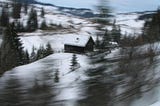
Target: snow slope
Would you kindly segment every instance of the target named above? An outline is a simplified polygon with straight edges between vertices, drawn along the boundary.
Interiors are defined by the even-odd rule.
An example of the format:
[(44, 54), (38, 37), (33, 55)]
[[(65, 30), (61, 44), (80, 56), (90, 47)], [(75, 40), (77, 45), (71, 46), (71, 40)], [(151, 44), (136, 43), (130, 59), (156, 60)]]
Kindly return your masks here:
[[(55, 7), (49, 6), (44, 6), (36, 4), (35, 6), (38, 12), (39, 17), (38, 18), (38, 23), (41, 24), (42, 22), (45, 19), (49, 27), (51, 24), (60, 25), (67, 29), (63, 30), (57, 31), (41, 31), (39, 30), (35, 32), (31, 33), (21, 33), (19, 34), (25, 37), (21, 37), (22, 42), (24, 45), (25, 49), (28, 49), (30, 53), (31, 51), (32, 46), (35, 46), (37, 49), (40, 45), (44, 45), (48, 42), (50, 42), (55, 51), (63, 51), (63, 46), (65, 42), (70, 35), (81, 35), (92, 36), (95, 40), (96, 31), (97, 33), (96, 26), (98, 25), (92, 22), (88, 19), (82, 18), (67, 14), (64, 14)], [(141, 33), (141, 28), (143, 27), (144, 21), (142, 20), (138, 20), (138, 17), (142, 14), (134, 13), (130, 13), (128, 14), (116, 14), (113, 20), (116, 19), (117, 21), (117, 23), (116, 24), (121, 26), (122, 33), (125, 34), (126, 32), (129, 33)], [(20, 19), (23, 24), (26, 25), (28, 16), (27, 16), (23, 13), (21, 14), (22, 18)], [(45, 17), (44, 19), (42, 18), (40, 16), (40, 12), (42, 6), (45, 9), (46, 13)], [(111, 26), (107, 26), (108, 29), (111, 29)]]
[[(29, 52), (30, 54), (32, 50), (33, 45), (35, 48), (39, 48), (42, 44), (44, 46), (49, 42), (51, 45), (55, 53), (56, 52), (63, 52), (64, 48), (64, 44), (68, 43), (68, 41), (72, 41), (72, 39), (73, 39), (77, 36), (81, 37), (81, 35), (83, 38), (84, 34), (83, 37), (82, 34), (79, 34), (74, 33), (70, 34), (57, 34), (42, 36), (34, 35), (21, 37), (22, 43), (23, 41), (23, 45)], [(91, 35), (85, 35), (87, 38)]]
[[(48, 85), (52, 86), (52, 88), (53, 92), (56, 94), (54, 99), (57, 101), (72, 100), (79, 99), (81, 98), (78, 93), (81, 90), (79, 84), (77, 84), (87, 79), (87, 76), (84, 74), (86, 69), (90, 67), (88, 58), (84, 55), (77, 55), (77, 60), (79, 64), (80, 62), (80, 68), (76, 69), (76, 70), (71, 72), (70, 68), (71, 62), (70, 62), (72, 58), (72, 54), (66, 53), (58, 53), (49, 56), (45, 58), (30, 64), (18, 67), (15, 68), (10, 71), (6, 72), (0, 79), (0, 85), (1, 85), (0, 89), (3, 89), (4, 86), (3, 85), (5, 82), (11, 78), (15, 78), (19, 79), (22, 88), (20, 89), (25, 89), (25, 90), (29, 89), (33, 87), (35, 83), (35, 81), (39, 82), (43, 82)], [(54, 82), (57, 80), (54, 80), (58, 71), (57, 78), (58, 76), (58, 83)], [(47, 76), (45, 78), (45, 75), (49, 75)], [(68, 105), (71, 106), (75, 106), (73, 105)], [(83, 92), (82, 90), (81, 93)], [(57, 93), (54, 92), (59, 92)]]
[[(96, 28), (97, 24), (92, 22), (88, 19), (63, 14), (59, 11), (56, 10), (56, 8), (47, 6), (43, 6), (46, 12), (45, 19), (49, 27), (52, 24), (56, 25), (60, 25), (64, 28), (63, 29), (54, 31), (55, 30), (45, 30), (47, 31), (38, 30), (34, 32), (30, 33), (19, 33), (22, 42), (24, 47), (31, 53), (32, 47), (38, 48), (42, 45), (44, 45), (49, 42), (52, 46), (55, 52), (58, 52), (63, 51), (64, 47), (64, 44), (68, 42), (70, 39), (70, 41), (74, 38), (72, 37), (78, 36), (82, 38), (85, 37), (87, 38), (91, 36), (95, 39), (96, 38), (95, 36), (97, 32)], [(38, 11), (42, 6), (40, 5), (35, 5)], [(24, 23), (27, 18), (25, 17), (24, 17), (20, 20), (23, 20)], [(39, 22), (40, 24), (43, 19), (42, 20), (39, 16)], [(82, 40), (84, 41), (83, 38)], [(38, 14), (40, 14), (39, 12)]]
[(126, 32), (131, 34), (136, 33), (140, 34), (142, 32), (142, 28), (144, 24), (144, 20), (138, 20), (139, 16), (143, 15), (142, 14), (134, 13), (129, 13), (127, 14), (116, 14), (115, 17), (117, 23), (116, 24), (121, 26), (122, 33), (125, 34)]
[[(61, 25), (66, 29), (58, 31), (45, 31), (37, 30), (36, 32), (28, 33), (20, 33), (20, 35), (24, 35), (21, 38), (22, 41), (24, 45), (25, 49), (28, 49), (30, 53), (32, 49), (32, 46), (35, 46), (37, 49), (40, 45), (44, 45), (48, 42), (51, 43), (51, 44), (54, 49), (54, 51), (58, 52), (63, 51), (64, 47), (64, 44), (68, 42), (74, 36), (88, 36), (86, 37), (92, 36), (94, 39), (95, 41), (96, 37), (95, 36), (98, 31), (96, 28), (98, 24), (91, 22), (91, 20), (74, 16), (70, 15), (63, 14), (54, 7), (47, 6), (43, 6), (44, 8), (47, 12), (45, 16), (45, 20), (47, 21), (48, 25), (51, 24)], [(127, 14), (116, 14), (113, 20), (116, 19), (116, 24), (121, 26), (122, 33), (125, 34), (127, 31), (128, 35), (130, 33), (136, 33), (140, 34), (142, 32), (141, 29), (143, 27), (144, 21), (142, 20), (138, 20), (138, 17), (143, 14), (134, 13), (131, 13)], [(42, 7), (41, 5), (37, 5), (36, 4), (37, 8), (41, 8)], [(111, 30), (112, 28), (111, 26), (107, 26), (107, 28)], [(42, 21), (41, 17), (40, 19), (39, 17), (39, 22)]]
[(157, 102), (149, 106), (160, 106), (160, 101)]

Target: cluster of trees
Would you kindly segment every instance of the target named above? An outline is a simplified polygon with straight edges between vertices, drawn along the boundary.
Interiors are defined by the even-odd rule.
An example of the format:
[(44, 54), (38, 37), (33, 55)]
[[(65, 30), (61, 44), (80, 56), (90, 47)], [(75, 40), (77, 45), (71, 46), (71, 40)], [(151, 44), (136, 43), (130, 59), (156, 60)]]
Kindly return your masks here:
[(6, 5), (2, 8), (0, 18), (0, 26), (5, 27), (9, 24), (9, 16), (8, 9), (8, 5)]
[[(10, 23), (10, 17), (11, 17), (15, 20), (13, 20), (15, 24), (15, 30), (18, 32), (29, 32), (34, 31), (39, 28), (43, 30), (47, 28), (47, 26), (44, 16), (45, 16), (45, 12), (43, 8), (41, 8), (41, 12), (40, 17), (43, 18), (43, 22), (39, 25), (38, 24), (38, 18), (36, 9), (33, 8), (35, 7), (31, 7), (31, 10), (29, 7), (27, 3), (24, 3), (18, 2), (15, 0), (11, 5), (10, 3), (11, 7), (11, 11), (10, 12), (9, 4), (6, 4), (6, 5), (2, 7), (2, 11), (1, 12), (2, 14), (0, 16), (0, 26), (5, 27)], [(20, 21), (21, 15), (23, 12), (25, 15), (29, 15), (28, 16), (27, 22), (25, 27), (23, 22)]]
[(50, 43), (47, 43), (46, 48), (44, 46), (40, 46), (40, 47), (37, 51), (34, 46), (33, 48), (32, 46), (32, 51), (30, 57), (30, 62), (34, 62), (35, 61), (43, 58), (51, 54), (53, 54), (53, 51), (51, 46)]
[(109, 24), (110, 20), (110, 17), (112, 17), (110, 5), (109, 7), (109, 1), (107, 0), (100, 0), (98, 6), (97, 4), (96, 8), (99, 13), (97, 14), (99, 14), (97, 19), (96, 17), (96, 22), (97, 22), (103, 25)]
[(113, 47), (114, 47), (112, 43), (114, 42), (115, 43), (119, 44), (121, 40), (121, 34), (122, 36), (120, 26), (117, 26), (115, 22), (114, 23), (112, 26), (112, 30), (110, 31), (106, 29), (104, 34), (102, 36), (102, 40), (99, 40), (99, 37), (101, 36), (97, 35), (96, 44), (96, 48), (102, 50), (109, 50)]
[(8, 70), (17, 66), (27, 64), (29, 63), (45, 57), (53, 53), (53, 51), (50, 44), (48, 43), (45, 49), (42, 45), (38, 50), (37, 53), (36, 53), (33, 48), (33, 50), (31, 55), (29, 55), (28, 51), (23, 49), (23, 47), (19, 37), (19, 35), (17, 35), (17, 31), (16, 33), (14, 22), (13, 23), (8, 25), (8, 26), (4, 28), (3, 37), (3, 41), (0, 48), (0, 73), (2, 73)]
[[(141, 57), (149, 57), (150, 64), (151, 63), (152, 63), (154, 59), (154, 57), (157, 53), (157, 45), (154, 43), (160, 40), (160, 9), (159, 9), (153, 14), (152, 18), (147, 19), (145, 22), (143, 29), (143, 32), (140, 36), (139, 34), (136, 38), (135, 33), (132, 37), (132, 35), (127, 37), (128, 36), (123, 37), (123, 38), (120, 43), (123, 48), (127, 48), (129, 49), (125, 49), (129, 51), (127, 52), (129, 55), (129, 59), (133, 59), (131, 58), (135, 57), (135, 52), (136, 54), (136, 56)], [(148, 46), (146, 46), (147, 50), (145, 52), (141, 53), (136, 53), (136, 49), (139, 49), (139, 47), (145, 44), (148, 44)]]
[(3, 41), (0, 48), (0, 72), (3, 72), (12, 68), (16, 66), (17, 66), (29, 63), (28, 59), (29, 57), (29, 56), (28, 52), (23, 50), (23, 47), (19, 37), (16, 32), (15, 29), (14, 23), (10, 24), (5, 28), (3, 36)]
[(143, 31), (143, 35), (142, 35), (145, 42), (151, 42), (151, 43), (155, 41), (159, 41), (160, 39), (160, 9), (159, 7), (157, 11), (154, 15), (153, 13), (152, 19), (150, 19), (146, 20), (145, 24), (144, 25)]
[[(35, 48), (33, 46), (33, 50), (30, 56), (27, 50), (24, 50), (23, 46), (18, 34), (16, 33), (21, 32), (27, 32), (34, 31), (39, 28), (42, 29), (46, 29), (47, 26), (45, 20), (40, 24), (42, 25), (38, 25), (38, 20), (37, 11), (32, 6), (30, 10), (29, 11), (29, 7), (27, 3), (20, 2), (16, 0), (13, 0), (13, 3), (3, 5), (2, 8), (0, 16), (0, 25), (2, 32), (3, 38), (2, 43), (0, 47), (0, 73), (2, 73), (15, 67), (21, 65), (27, 64), (31, 62), (33, 62), (39, 59), (41, 59), (53, 53), (53, 51), (50, 44), (48, 43), (45, 47), (41, 46), (36, 52)], [(20, 20), (22, 13), (22, 12), (26, 15), (28, 15), (27, 25), (25, 26), (24, 27), (24, 23), (20, 21)], [(40, 13), (41, 18), (44, 18), (45, 14), (45, 12), (43, 8), (41, 8), (41, 15)], [(9, 19), (13, 18), (12, 19), (12, 20)]]
[(121, 55), (121, 59), (119, 61), (117, 71), (118, 69), (119, 74), (124, 74), (128, 76), (126, 77), (130, 77), (130, 80), (128, 82), (128, 87), (130, 87), (130, 89), (135, 89), (129, 93), (135, 92), (133, 93), (141, 92), (141, 87), (145, 85), (145, 86), (148, 85), (148, 89), (150, 89), (154, 83), (154, 79), (155, 71), (153, 67), (151, 66), (154, 64), (155, 60), (155, 58), (154, 58), (157, 54), (157, 46), (160, 46), (155, 43), (156, 42), (160, 40), (160, 9), (158, 9), (156, 13), (153, 14), (152, 18), (147, 19), (144, 25), (142, 34), (137, 36), (133, 36), (136, 34), (129, 36), (124, 36), (121, 40), (121, 46), (119, 54)]
[[(102, 36), (102, 40), (98, 40), (100, 39), (97, 35), (96, 47), (102, 49), (106, 51), (114, 46), (110, 43), (113, 42), (117, 42), (118, 46), (120, 47), (119, 49), (119, 53), (115, 60), (113, 57), (113, 61), (115, 61), (119, 64), (114, 65), (113, 68), (113, 72), (108, 76), (103, 79), (106, 79), (115, 75), (124, 75), (117, 81), (123, 80), (127, 78), (129, 78), (128, 82), (123, 82), (127, 85), (128, 85), (126, 89), (128, 89), (130, 95), (140, 92), (141, 92), (141, 87), (145, 85), (151, 85), (150, 82), (153, 82), (154, 74), (154, 69), (151, 69), (155, 59), (156, 51), (157, 48), (155, 42), (160, 40), (160, 10), (159, 8), (155, 14), (154, 13), (152, 19), (149, 19), (145, 22), (142, 35), (134, 33), (130, 35), (125, 34), (127, 35), (120, 36), (123, 35), (119, 32), (121, 32), (120, 27), (115, 24), (113, 24), (112, 29), (111, 31), (106, 30), (105, 34), (103, 35)], [(99, 67), (94, 68), (96, 69), (92, 69), (94, 74), (100, 72), (100, 76), (102, 72), (104, 74), (107, 69), (108, 60), (104, 58), (107, 54), (101, 52), (97, 55), (92, 57), (92, 64), (94, 65), (98, 63), (99, 64), (103, 64)], [(102, 23), (102, 27), (104, 26), (104, 23)], [(117, 82), (115, 80), (113, 84)], [(106, 25), (110, 25), (110, 22), (109, 24), (105, 24)], [(110, 69), (112, 67), (110, 66), (109, 66)], [(101, 14), (103, 15), (103, 11)], [(112, 83), (111, 80), (110, 83)]]

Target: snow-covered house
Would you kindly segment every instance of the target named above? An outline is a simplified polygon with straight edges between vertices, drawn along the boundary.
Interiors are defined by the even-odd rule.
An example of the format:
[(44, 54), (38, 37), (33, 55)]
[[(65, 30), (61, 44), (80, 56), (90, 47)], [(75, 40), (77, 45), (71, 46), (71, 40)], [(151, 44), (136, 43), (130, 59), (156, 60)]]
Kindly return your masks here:
[(83, 36), (78, 35), (74, 36), (65, 43), (64, 46), (65, 52), (76, 53), (81, 53), (90, 52), (94, 50), (94, 46), (95, 44), (93, 38), (90, 36)]

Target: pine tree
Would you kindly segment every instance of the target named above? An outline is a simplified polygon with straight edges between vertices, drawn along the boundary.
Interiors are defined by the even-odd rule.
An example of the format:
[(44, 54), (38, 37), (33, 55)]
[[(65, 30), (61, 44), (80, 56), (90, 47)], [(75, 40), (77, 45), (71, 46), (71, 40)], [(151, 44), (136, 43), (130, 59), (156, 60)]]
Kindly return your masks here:
[(40, 46), (40, 47), (37, 52), (36, 60), (38, 60), (44, 58), (46, 56), (46, 52), (44, 46)]
[(116, 21), (115, 21), (112, 28), (111, 33), (111, 35), (113, 39), (113, 41), (119, 43), (120, 41), (121, 31), (120, 26), (118, 26), (116, 25)]
[(14, 0), (12, 8), (13, 8), (12, 11), (12, 17), (15, 19), (19, 19), (21, 16), (21, 12), (22, 4), (21, 3), (16, 1), (17, 0)]
[(111, 39), (111, 36), (108, 30), (106, 30), (104, 35), (103, 36), (100, 48), (103, 50), (107, 50), (105, 49), (109, 50), (111, 45), (110, 43)]
[(45, 30), (47, 28), (46, 21), (44, 19), (43, 22), (41, 24), (40, 29)]
[(18, 57), (16, 58), (18, 58), (17, 62), (18, 60), (18, 65), (22, 65), (23, 63), (23, 59), (22, 61), (23, 55), (23, 51), (24, 53), (23, 48), (23, 47), (18, 34), (17, 33), (15, 29), (15, 26), (13, 22), (10, 26), (11, 28), (11, 33), (13, 37), (13, 46), (15, 50), (17, 53)]
[(45, 14), (44, 8), (41, 8), (41, 17), (44, 18)]
[(28, 51), (27, 50), (23, 52), (23, 64), (27, 64), (30, 63), (30, 60)]
[(18, 32), (24, 32), (25, 30), (23, 25), (24, 24), (19, 21), (17, 21), (15, 26), (15, 30)]
[(46, 48), (45, 52), (46, 50), (46, 54), (45, 55), (47, 56), (54, 53), (53, 52), (51, 45), (49, 44), (51, 43), (47, 43)]
[(0, 26), (5, 27), (7, 27), (9, 23), (9, 19), (8, 10), (6, 7), (2, 7), (2, 10), (0, 18)]
[(95, 45), (98, 50), (100, 47), (100, 43), (99, 36), (97, 34), (96, 41), (96, 45)]
[(1, 58), (0, 56), (1, 69), (4, 71), (8, 70), (16, 66), (22, 65), (23, 63), (23, 51), (22, 42), (21, 44), (20, 39), (16, 33), (14, 27), (14, 23), (10, 25), (6, 28), (6, 29), (4, 33), (3, 40), (1, 47)]
[(1, 52), (2, 52), (0, 47), (0, 74), (3, 73), (2, 69), (2, 65), (1, 56)]
[(36, 59), (37, 55), (36, 57), (35, 47), (33, 45), (31, 54), (30, 58), (30, 62), (32, 62), (36, 61)]
[(160, 10), (159, 8), (155, 14), (154, 13), (151, 20), (147, 20), (144, 25), (143, 32), (143, 37), (145, 40), (146, 41), (150, 43), (153, 43), (155, 41), (160, 40)]
[(33, 9), (35, 8), (32, 8), (29, 14), (29, 16), (27, 24), (27, 30), (30, 31), (35, 31), (38, 27), (38, 22), (37, 15), (37, 11)]
[(28, 13), (28, 3), (26, 1), (23, 5), (25, 15), (26, 14)]
[(71, 71), (74, 71), (76, 66), (78, 65), (77, 57), (76, 54), (73, 54), (71, 61)]
[(107, 5), (109, 4), (108, 0), (100, 0), (99, 3), (99, 5), (97, 7), (98, 13), (99, 11), (99, 16), (97, 20), (97, 22), (104, 25), (104, 24), (108, 24), (110, 20), (109, 18), (112, 16), (111, 13), (110, 7)]
[(56, 70), (55, 75), (54, 81), (57, 83), (58, 81), (59, 83), (59, 70)]

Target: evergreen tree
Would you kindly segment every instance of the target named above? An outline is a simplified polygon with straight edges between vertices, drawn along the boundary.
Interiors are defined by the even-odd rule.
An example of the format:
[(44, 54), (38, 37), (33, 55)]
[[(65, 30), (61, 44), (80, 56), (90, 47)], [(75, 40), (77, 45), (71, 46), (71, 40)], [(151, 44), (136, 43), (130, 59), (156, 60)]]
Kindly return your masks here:
[(10, 69), (16, 66), (22, 65), (23, 63), (23, 51), (22, 42), (21, 44), (20, 39), (16, 33), (14, 27), (14, 23), (10, 25), (6, 28), (6, 29), (4, 33), (3, 40), (1, 47), (1, 55), (0, 59), (1, 63), (0, 61), (1, 65), (1, 70), (5, 71)]
[(19, 21), (17, 21), (15, 26), (15, 30), (18, 32), (24, 32), (25, 30), (23, 25), (24, 24)]
[(98, 13), (99, 11), (99, 16), (97, 20), (98, 23), (103, 24), (108, 24), (110, 20), (109, 19), (112, 15), (111, 16), (111, 11), (109, 6), (107, 5), (109, 4), (108, 0), (100, 0), (99, 3), (99, 5), (97, 7)]
[(45, 49), (46, 53), (46, 57), (47, 56), (51, 54), (53, 54), (53, 51), (51, 46), (49, 42), (46, 46), (46, 51)]
[(99, 36), (97, 34), (96, 41), (96, 45), (95, 45), (98, 50), (100, 47), (100, 43)]
[(33, 46), (32, 51), (30, 58), (30, 62), (34, 62), (35, 61), (43, 58), (51, 54), (53, 54), (53, 51), (50, 44), (49, 43), (46, 45), (46, 49), (45, 50), (44, 46), (40, 46), (38, 50), (37, 49), (37, 53), (36, 54), (35, 49)]
[(44, 58), (46, 56), (46, 52), (44, 46), (40, 46), (40, 47), (37, 52), (36, 60), (38, 60)]
[(0, 18), (0, 26), (5, 27), (7, 27), (9, 23), (9, 19), (8, 10), (6, 7), (2, 7), (2, 10)]
[(121, 31), (120, 26), (118, 26), (114, 23), (116, 22), (114, 22), (111, 32), (111, 35), (113, 39), (113, 41), (119, 43), (120, 41)]
[(37, 13), (36, 9), (35, 11), (34, 8), (32, 8), (29, 14), (29, 16), (27, 24), (27, 30), (30, 31), (35, 31), (38, 27)]
[(145, 40), (146, 41), (151, 43), (155, 41), (160, 40), (160, 9), (157, 10), (157, 11), (153, 16), (151, 20), (147, 20), (144, 25), (143, 32), (143, 37)]
[(2, 68), (3, 63), (2, 65), (1, 56), (1, 52), (2, 52), (0, 47), (0, 74), (3, 72), (1, 66)]
[(56, 70), (55, 75), (54, 81), (57, 83), (59, 82), (59, 70)]
[(71, 71), (74, 71), (76, 66), (78, 65), (77, 57), (76, 54), (73, 54), (71, 61)]
[(108, 30), (106, 30), (104, 35), (102, 39), (101, 46), (100, 48), (103, 50), (107, 50), (105, 49), (109, 50), (111, 45), (110, 43), (111, 39), (111, 36)]
[(41, 24), (40, 29), (45, 30), (47, 28), (46, 21), (44, 19), (43, 22)]
[(28, 12), (28, 3), (27, 2), (23, 4), (24, 12), (26, 15)]
[(27, 50), (23, 52), (23, 64), (27, 64), (30, 63), (30, 60), (28, 51)]
[(16, 1), (17, 0), (14, 0), (13, 5), (12, 9), (13, 7), (12, 12), (12, 17), (15, 19), (19, 19), (21, 16), (21, 12), (22, 4), (21, 3)]
[(32, 62), (36, 61), (36, 59), (37, 55), (36, 57), (35, 47), (33, 45), (31, 54), (30, 58), (30, 62)]
[(41, 8), (41, 17), (44, 18), (45, 14), (44, 8)]

